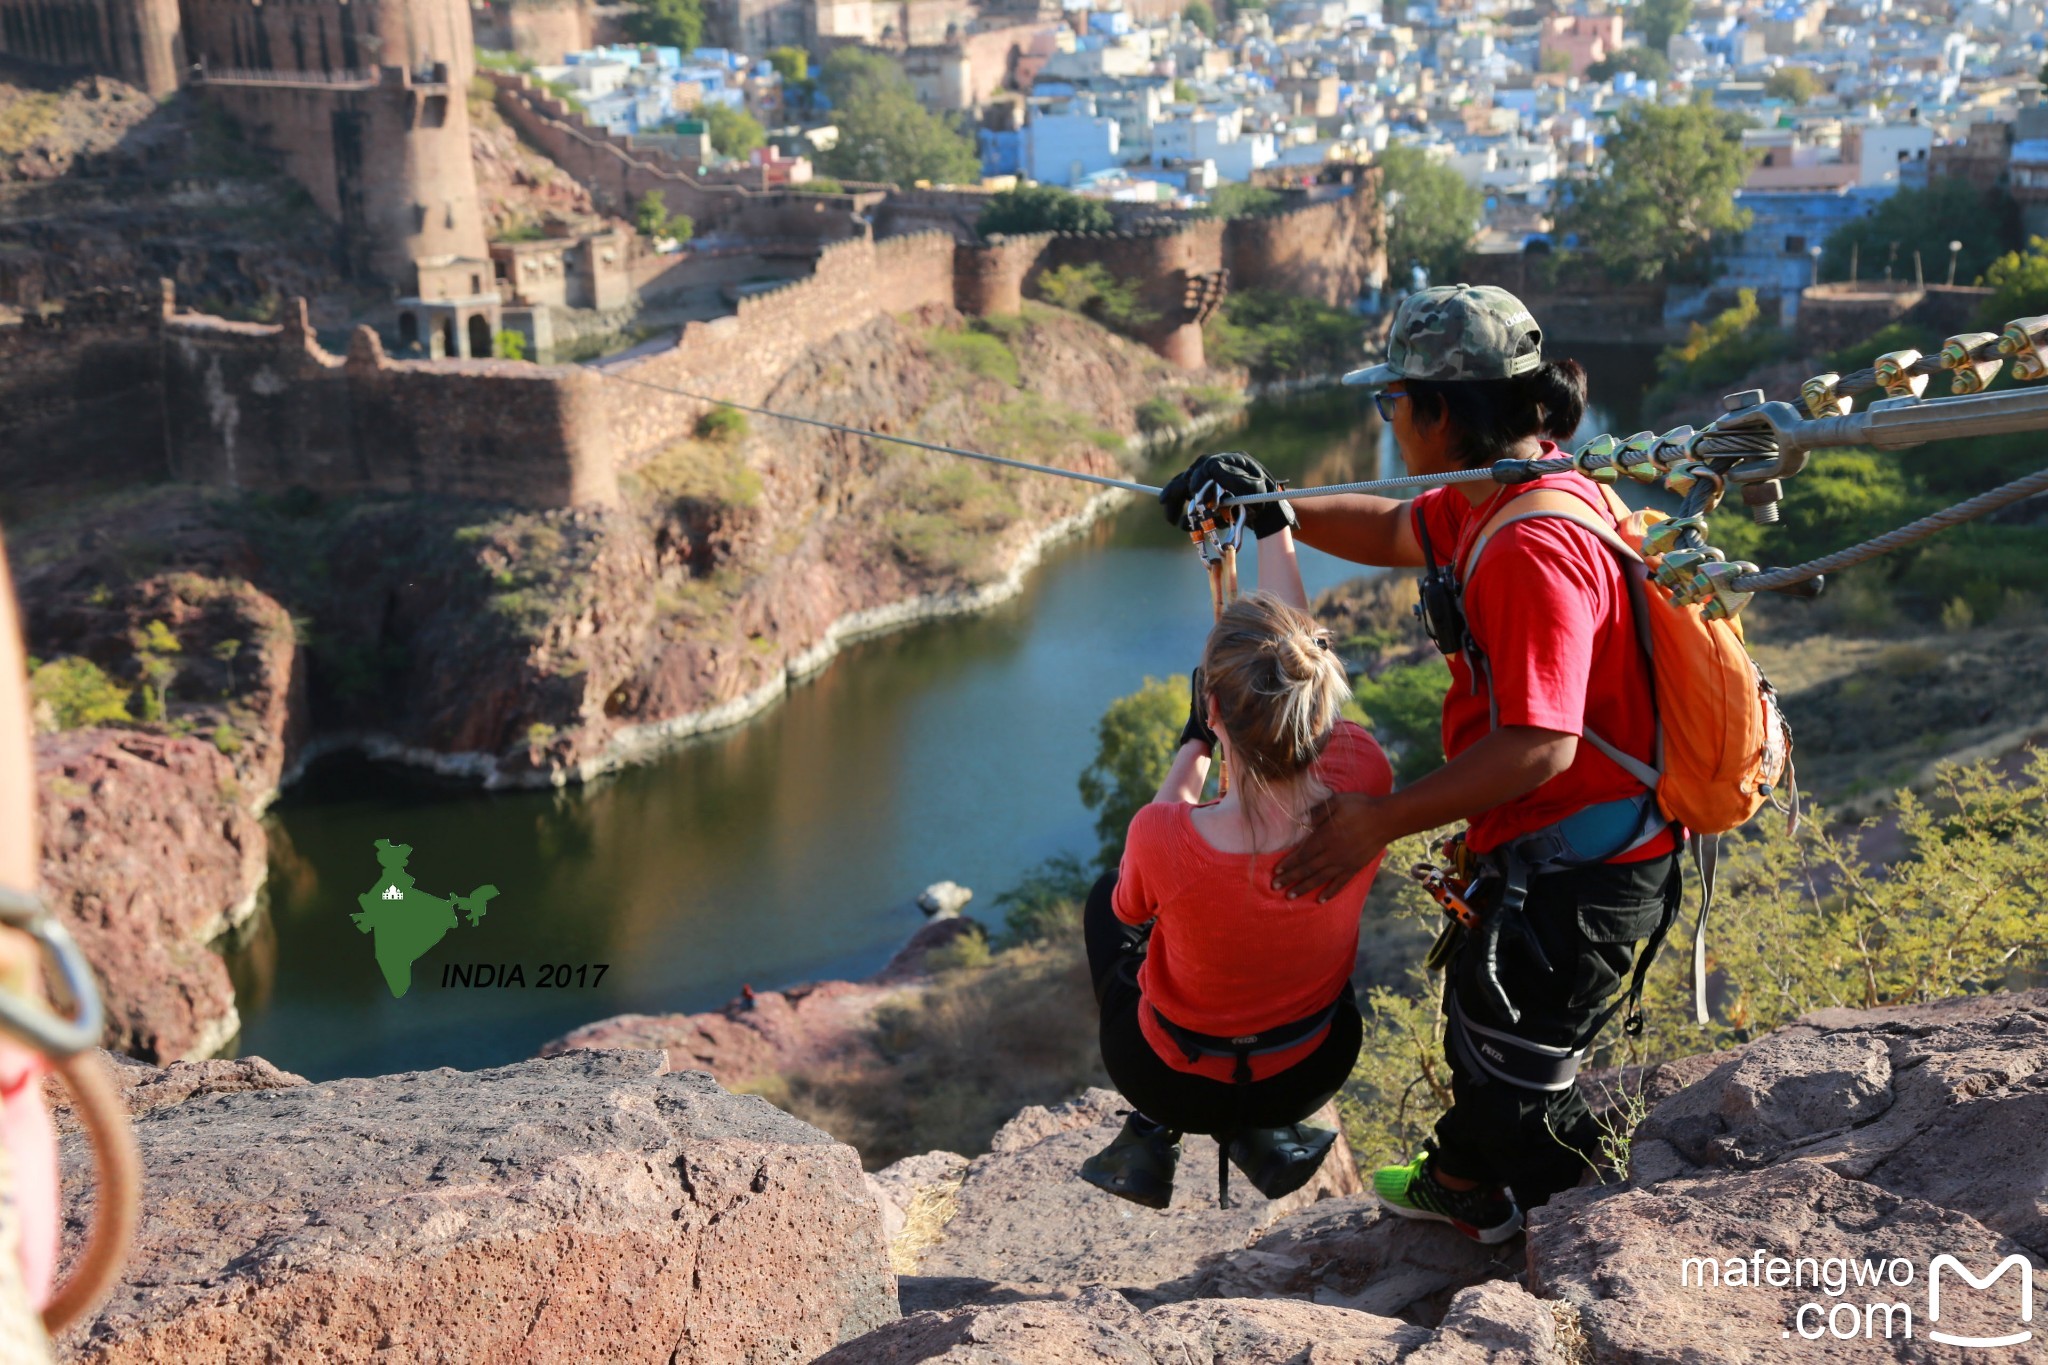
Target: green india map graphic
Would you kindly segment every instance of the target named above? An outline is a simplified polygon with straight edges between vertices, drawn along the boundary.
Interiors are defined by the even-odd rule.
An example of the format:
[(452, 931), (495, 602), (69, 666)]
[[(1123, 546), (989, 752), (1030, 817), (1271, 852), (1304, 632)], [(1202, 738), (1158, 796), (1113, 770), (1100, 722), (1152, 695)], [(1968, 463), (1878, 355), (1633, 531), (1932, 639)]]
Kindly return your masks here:
[(469, 895), (443, 899), (417, 889), (413, 877), (406, 871), (412, 847), (379, 838), (374, 849), (383, 873), (376, 885), (356, 898), (363, 909), (350, 917), (361, 932), (373, 935), (375, 957), (394, 997), (404, 997), (410, 986), (412, 965), (457, 926), (457, 909), (467, 913), (472, 928), (480, 922), (490, 899), (500, 894), (494, 885), (482, 885)]

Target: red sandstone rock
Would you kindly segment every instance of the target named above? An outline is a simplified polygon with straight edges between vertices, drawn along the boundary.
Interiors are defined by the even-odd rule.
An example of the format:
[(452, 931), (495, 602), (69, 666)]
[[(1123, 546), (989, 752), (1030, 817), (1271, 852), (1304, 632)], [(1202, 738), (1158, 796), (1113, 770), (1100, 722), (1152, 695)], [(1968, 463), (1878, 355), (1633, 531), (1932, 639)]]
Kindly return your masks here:
[[(280, 1070), (260, 1056), (236, 1060), (212, 1059), (196, 1062), (174, 1061), (164, 1068), (101, 1050), (96, 1057), (110, 1075), (131, 1116), (205, 1096), (308, 1085), (306, 1078)], [(51, 1077), (44, 1081), (44, 1097), (60, 1132), (69, 1133), (77, 1129), (68, 1092), (59, 1078)]]
[(1435, 1330), (1352, 1310), (1284, 1300), (1213, 1299), (1140, 1310), (1114, 1291), (1097, 1288), (1060, 1300), (1027, 1301), (916, 1313), (821, 1356), (818, 1365), (1083, 1365), (1303, 1365), (1550, 1365), (1558, 1359), (1552, 1310), (1514, 1286), (1495, 1284), (1465, 1290)]
[[(1066, 1105), (1028, 1107), (996, 1134), (989, 1152), (970, 1163), (942, 1237), (917, 1257), (919, 1275), (1019, 1284), (1152, 1286), (1188, 1273), (1217, 1251), (1239, 1247), (1281, 1218), (1322, 1199), (1359, 1193), (1361, 1187), (1349, 1148), (1340, 1136), (1314, 1179), (1303, 1189), (1278, 1201), (1266, 1200), (1233, 1170), (1231, 1210), (1216, 1207), (1216, 1143), (1198, 1135), (1185, 1136), (1172, 1207), (1157, 1211), (1140, 1208), (1079, 1181), (1079, 1165), (1116, 1136), (1128, 1105), (1111, 1090), (1093, 1089)], [(1315, 1121), (1335, 1127), (1335, 1113), (1326, 1109)]]
[[(60, 1343), (72, 1359), (91, 1363), (370, 1360), (675, 1362), (685, 1365), (802, 1361), (897, 1317), (878, 1218), (852, 1151), (757, 1099), (729, 1096), (702, 1074), (667, 1073), (656, 1053), (605, 1051), (474, 1073), (438, 1071), (192, 1098), (148, 1111), (136, 1122), (146, 1178), (143, 1220), (130, 1266), (105, 1308)], [(82, 1180), (88, 1158), (80, 1135), (62, 1143), (68, 1181)], [(67, 1208), (75, 1241), (84, 1208), (74, 1183)]]
[[(1911, 1312), (1916, 1344), (1929, 1330), (1928, 1274), (1934, 1257), (1947, 1253), (1981, 1276), (2015, 1253), (2048, 1263), (2048, 1222), (2040, 1198), (2048, 1183), (2048, 1151), (2039, 1138), (2048, 1117), (2048, 992), (2034, 991), (1887, 1010), (1818, 1012), (1729, 1054), (1694, 1062), (1705, 1074), (1654, 1108), (1635, 1134), (1626, 1183), (1571, 1191), (1534, 1212), (1527, 1244), (1531, 1291), (1575, 1304), (1597, 1359), (1676, 1363), (1701, 1359), (1783, 1362), (1915, 1360), (1900, 1320), (1864, 1336), (1865, 1306), (1898, 1302)], [(1722, 1266), (1762, 1250), (1765, 1258), (1874, 1259), (1885, 1280), (1833, 1292), (1808, 1280), (1726, 1285)], [(2000, 1335), (2015, 1329), (2019, 1290), (2009, 1274), (2002, 1289), (1976, 1291), (1952, 1274), (1942, 1289), (1940, 1330), (1959, 1335)], [(1847, 1302), (1857, 1316), (1853, 1338), (1800, 1339), (1795, 1330), (1825, 1330), (1825, 1316)], [(1716, 1261), (1715, 1283), (1682, 1285), (1687, 1257)], [(1895, 1259), (1908, 1263), (1907, 1283), (1886, 1267)]]
[(233, 763), (211, 744), (190, 738), (100, 728), (38, 737), (36, 747), (44, 883), (50, 904), (77, 939), (97, 975), (107, 1007), (107, 1046), (154, 1061), (207, 1056), (224, 1044), (239, 1026), (226, 964), (205, 945), (248, 913), (265, 876), (265, 843), (261, 826), (242, 801)]

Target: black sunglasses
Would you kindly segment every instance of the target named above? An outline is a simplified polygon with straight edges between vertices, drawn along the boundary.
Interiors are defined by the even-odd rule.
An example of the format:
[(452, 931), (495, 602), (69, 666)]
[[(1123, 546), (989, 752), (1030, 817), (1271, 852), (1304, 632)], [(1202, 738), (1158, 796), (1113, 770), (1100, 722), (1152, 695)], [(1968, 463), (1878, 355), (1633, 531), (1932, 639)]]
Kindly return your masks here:
[(1382, 390), (1373, 393), (1373, 403), (1382, 421), (1391, 424), (1393, 411), (1389, 404), (1393, 400), (1411, 397), (1407, 392)]

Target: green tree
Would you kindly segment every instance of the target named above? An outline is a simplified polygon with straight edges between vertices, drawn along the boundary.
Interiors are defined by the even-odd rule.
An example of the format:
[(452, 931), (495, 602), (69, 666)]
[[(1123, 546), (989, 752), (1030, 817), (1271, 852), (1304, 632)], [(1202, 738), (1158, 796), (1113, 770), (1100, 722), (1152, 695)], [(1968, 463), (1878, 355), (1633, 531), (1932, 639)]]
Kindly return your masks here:
[(495, 357), (515, 361), (527, 360), (526, 339), (523, 333), (512, 330), (501, 329), (494, 333), (493, 342), (493, 352)]
[(135, 650), (139, 674), (142, 680), (143, 720), (160, 724), (167, 715), (167, 688), (179, 669), (172, 657), (183, 651), (180, 644), (162, 620), (151, 620), (142, 628), (131, 633), (131, 645)]
[(765, 130), (757, 119), (743, 109), (723, 104), (706, 104), (694, 111), (692, 116), (704, 121), (714, 150), (731, 157), (745, 158), (749, 153), (765, 144)]
[(1078, 782), (1083, 803), (1097, 814), (1096, 831), (1102, 845), (1096, 862), (1105, 871), (1118, 865), (1130, 822), (1141, 807), (1153, 800), (1170, 767), (1188, 711), (1189, 693), (1187, 679), (1159, 680), (1148, 676), (1140, 689), (1111, 703), (1097, 725), (1097, 754)]
[(694, 234), (694, 220), (686, 214), (669, 214), (665, 200), (658, 190), (649, 190), (634, 202), (634, 219), (636, 228), (641, 235), (650, 239), (666, 236), (680, 241), (688, 241)]
[(1079, 266), (1063, 266), (1044, 273), (1035, 285), (1039, 297), (1057, 307), (1081, 313), (1115, 330), (1131, 333), (1157, 320), (1157, 314), (1139, 304), (1136, 281), (1116, 277), (1098, 262)]
[(1278, 191), (1239, 182), (1229, 182), (1220, 185), (1212, 192), (1207, 210), (1208, 216), (1225, 219), (1251, 215), (1278, 208), (1285, 204), (1287, 198)]
[(1909, 279), (1915, 250), (1919, 251), (1925, 276), (1936, 283), (1946, 279), (1950, 240), (1963, 244), (1957, 255), (1957, 282), (1968, 283), (1987, 270), (2002, 253), (2019, 244), (2016, 207), (2003, 193), (1983, 194), (1961, 178), (1935, 178), (1924, 188), (1904, 188), (1879, 203), (1874, 213), (1845, 224), (1825, 241), (1821, 270), (1825, 279), (1842, 281), (1848, 277), (1852, 252), (1858, 257), (1861, 278), (1881, 277), (1894, 241), (1898, 243), (1897, 267)]
[(1811, 102), (1820, 89), (1819, 80), (1810, 68), (1797, 65), (1787, 65), (1772, 72), (1766, 79), (1764, 89), (1767, 97), (1784, 100), (1796, 106), (1803, 106)]
[(1180, 103), (1199, 103), (1199, 97), (1193, 86), (1184, 80), (1176, 78), (1173, 84), (1173, 101)]
[(1623, 280), (1698, 280), (1708, 277), (1714, 253), (1724, 239), (1747, 228), (1751, 215), (1735, 206), (1734, 197), (1755, 158), (1739, 141), (1747, 119), (1702, 105), (1662, 107), (1638, 103), (1623, 111), (1606, 141), (1606, 157), (1593, 178), (1571, 182), (1556, 220), (1558, 231), (1577, 234), (1595, 260), (1614, 277)]
[(634, 0), (624, 19), (623, 26), (627, 37), (636, 42), (678, 47), (686, 51), (701, 45), (704, 21), (700, 0)]
[(1367, 718), (1365, 722), (1391, 754), (1397, 783), (1406, 786), (1445, 763), (1441, 737), (1443, 701), (1450, 685), (1449, 667), (1441, 658), (1433, 658), (1421, 663), (1391, 666), (1376, 677), (1361, 677), (1354, 686), (1354, 699)]
[(1660, 54), (1667, 53), (1670, 39), (1683, 30), (1691, 17), (1692, 0), (1643, 0), (1638, 14), (1648, 47)]
[(91, 660), (80, 656), (69, 656), (45, 662), (30, 659), (30, 688), (39, 728), (65, 730), (88, 726), (123, 723), (131, 719), (129, 707), (130, 691), (117, 684)]
[(1458, 278), (1466, 250), (1477, 231), (1483, 207), (1483, 195), (1447, 166), (1434, 161), (1418, 148), (1392, 143), (1377, 157), (1382, 173), (1382, 195), (1387, 207), (1387, 248), (1389, 265), (1400, 272), (1421, 263), (1436, 281), (1449, 281)]
[(1764, 320), (1754, 289), (1739, 289), (1735, 306), (1720, 313), (1705, 324), (1691, 323), (1686, 341), (1663, 351), (1658, 358), (1658, 381), (1644, 399), (1645, 411), (1662, 411), (1687, 392), (1704, 387), (1727, 384), (1764, 363), (1788, 353), (1792, 340), (1784, 330)]
[(1187, 23), (1208, 37), (1214, 37), (1216, 26), (1215, 13), (1206, 0), (1190, 0), (1183, 12), (1183, 17)]
[(971, 142), (921, 107), (907, 78), (893, 60), (878, 52), (848, 46), (832, 53), (821, 69), (819, 80), (832, 104), (839, 135), (836, 145), (819, 155), (818, 166), (825, 174), (845, 179), (908, 185), (920, 180), (938, 183), (974, 183), (980, 176), (979, 160)]
[(985, 206), (976, 226), (983, 236), (1002, 234), (1016, 235), (1049, 231), (1113, 231), (1115, 219), (1103, 202), (1082, 197), (1059, 187), (1043, 185), (1026, 185), (992, 195)]
[(803, 48), (790, 46), (780, 46), (768, 52), (768, 59), (774, 70), (778, 72), (786, 83), (801, 84), (809, 80), (809, 55)]
[(1571, 57), (1564, 52), (1554, 50), (1542, 54), (1539, 61), (1539, 71), (1545, 74), (1564, 75), (1571, 71)]
[(1661, 51), (1648, 47), (1632, 47), (1624, 49), (1589, 65), (1585, 72), (1586, 79), (1596, 82), (1605, 82), (1624, 72), (1632, 73), (1641, 79), (1660, 82), (1668, 79), (1671, 70), (1668, 60)]
[(1984, 272), (1983, 283), (1995, 291), (1983, 306), (1984, 325), (1994, 330), (2000, 329), (2005, 322), (2017, 317), (2048, 314), (2048, 239), (2033, 236), (2024, 251), (2013, 251), (1999, 258)]
[(1205, 325), (1205, 348), (1211, 365), (1245, 368), (1257, 380), (1327, 375), (1355, 365), (1359, 356), (1362, 326), (1356, 317), (1308, 297), (1265, 290), (1233, 290)]

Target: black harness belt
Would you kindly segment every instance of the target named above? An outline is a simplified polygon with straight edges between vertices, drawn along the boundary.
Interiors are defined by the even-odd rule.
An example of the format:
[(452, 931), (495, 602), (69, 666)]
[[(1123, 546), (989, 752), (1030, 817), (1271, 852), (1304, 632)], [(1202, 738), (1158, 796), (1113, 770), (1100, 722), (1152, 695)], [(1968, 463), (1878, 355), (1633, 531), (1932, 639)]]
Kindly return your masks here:
[[(1343, 1004), (1355, 1000), (1353, 986), (1348, 979), (1331, 1003), (1313, 1015), (1246, 1035), (1226, 1036), (1205, 1034), (1174, 1023), (1147, 1000), (1144, 1004), (1191, 1065), (1204, 1057), (1222, 1056), (1234, 1058), (1232, 1081), (1234, 1095), (1241, 1101), (1244, 1088), (1252, 1083), (1251, 1057), (1281, 1052), (1307, 1042), (1329, 1027)], [(1218, 1142), (1218, 1197), (1221, 1208), (1231, 1208), (1228, 1191), (1228, 1151), (1240, 1125), (1234, 1121), (1231, 1132), (1215, 1135)]]

